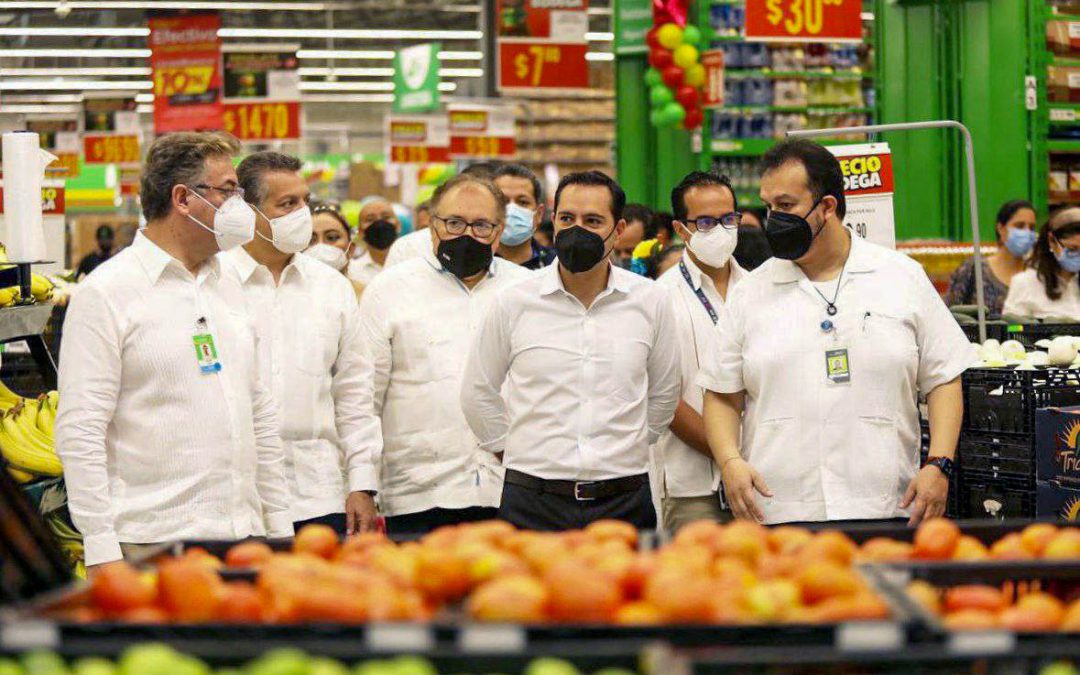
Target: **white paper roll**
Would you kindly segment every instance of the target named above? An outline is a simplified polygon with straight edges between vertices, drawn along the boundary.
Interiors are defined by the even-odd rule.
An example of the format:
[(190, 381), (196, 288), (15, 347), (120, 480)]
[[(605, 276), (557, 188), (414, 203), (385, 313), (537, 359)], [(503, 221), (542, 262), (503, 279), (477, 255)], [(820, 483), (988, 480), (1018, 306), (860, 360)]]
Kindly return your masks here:
[(4, 227), (0, 235), (7, 250), (8, 260), (20, 262), (32, 262), (46, 260), (46, 246), (42, 220), (41, 191), (46, 166), (57, 158), (40, 148), (38, 134), (33, 132), (8, 132), (2, 136), (3, 170)]

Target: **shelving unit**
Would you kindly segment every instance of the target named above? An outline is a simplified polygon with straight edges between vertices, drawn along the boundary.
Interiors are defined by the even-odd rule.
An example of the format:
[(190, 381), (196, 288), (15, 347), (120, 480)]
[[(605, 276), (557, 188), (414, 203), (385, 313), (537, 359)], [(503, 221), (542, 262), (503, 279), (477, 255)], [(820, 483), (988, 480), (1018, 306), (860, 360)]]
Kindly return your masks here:
[(525, 97), (517, 100), (522, 111), (518, 119), (519, 161), (540, 174), (549, 163), (558, 166), (560, 174), (592, 167), (614, 175), (613, 151), (615, 116), (614, 94), (602, 90), (594, 90), (580, 95)]
[(1080, 26), (1080, 15), (1071, 13), (1056, 13), (1054, 4), (1046, 0), (1029, 0), (1032, 4), (1030, 11), (1031, 66), (1038, 80), (1038, 105), (1033, 114), (1033, 164), (1037, 179), (1036, 206), (1052, 208), (1078, 202), (1080, 195), (1080, 103), (1074, 101), (1074, 92), (1080, 96), (1080, 86), (1072, 86), (1080, 77), (1080, 48), (1074, 46), (1067, 54), (1061, 39)]

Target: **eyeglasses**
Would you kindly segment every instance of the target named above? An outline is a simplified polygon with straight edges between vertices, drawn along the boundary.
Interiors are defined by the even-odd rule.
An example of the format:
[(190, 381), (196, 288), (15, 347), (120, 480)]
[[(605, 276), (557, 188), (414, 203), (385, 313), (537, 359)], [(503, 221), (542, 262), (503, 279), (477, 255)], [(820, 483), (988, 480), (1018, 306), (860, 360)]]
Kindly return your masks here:
[(696, 229), (701, 232), (707, 232), (713, 229), (718, 225), (730, 230), (738, 228), (741, 222), (742, 213), (735, 211), (719, 216), (702, 216), (692, 220), (688, 219), (687, 223), (695, 225)]
[(470, 222), (457, 218), (444, 218), (433, 215), (432, 219), (443, 222), (449, 234), (458, 235), (465, 234), (466, 230), (471, 228), (474, 234), (483, 239), (487, 239), (494, 233), (498, 226), (488, 221), (480, 220)]
[(312, 213), (313, 215), (318, 213), (327, 212), (340, 215), (341, 211), (340, 207), (337, 203), (331, 202), (321, 202), (311, 206)]
[(205, 190), (213, 190), (221, 193), (228, 199), (235, 195), (236, 195), (244, 199), (245, 193), (244, 189), (238, 186), (236, 187), (217, 187), (204, 184), (198, 184), (192, 187)]

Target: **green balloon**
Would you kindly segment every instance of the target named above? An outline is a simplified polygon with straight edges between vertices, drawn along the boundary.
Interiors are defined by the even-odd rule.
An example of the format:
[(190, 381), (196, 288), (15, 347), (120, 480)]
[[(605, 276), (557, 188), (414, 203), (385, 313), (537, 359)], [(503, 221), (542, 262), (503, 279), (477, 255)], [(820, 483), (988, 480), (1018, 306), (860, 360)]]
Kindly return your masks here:
[(650, 113), (650, 123), (655, 127), (661, 127), (665, 125), (662, 119), (662, 111), (657, 109), (653, 109)]
[(651, 88), (663, 83), (662, 74), (654, 68), (650, 67), (646, 72), (644, 76), (644, 82)]
[(685, 118), (686, 112), (683, 106), (677, 102), (674, 101), (665, 105), (661, 111), (665, 124), (673, 126), (682, 122)]
[(650, 90), (650, 102), (654, 108), (662, 108), (673, 101), (674, 101), (674, 96), (671, 90), (667, 87), (663, 85), (655, 86)]
[(697, 46), (700, 43), (702, 36), (700, 31), (697, 27), (687, 23), (683, 31), (683, 43)]

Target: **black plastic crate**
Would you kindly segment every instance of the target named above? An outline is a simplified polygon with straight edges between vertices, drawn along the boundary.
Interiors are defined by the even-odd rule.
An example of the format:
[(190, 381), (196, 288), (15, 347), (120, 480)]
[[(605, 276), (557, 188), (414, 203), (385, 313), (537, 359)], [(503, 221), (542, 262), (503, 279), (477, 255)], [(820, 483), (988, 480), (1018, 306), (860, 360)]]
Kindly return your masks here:
[(1080, 372), (1058, 369), (1042, 369), (1031, 371), (976, 368), (967, 370), (962, 376), (965, 412), (964, 429), (972, 431), (997, 432), (1017, 434), (1033, 434), (1035, 430), (1035, 410), (1041, 408), (1080, 405)]
[[(1001, 341), (1009, 339), (1006, 335), (1006, 331), (1008, 326), (1002, 323), (987, 323), (986, 328), (986, 338)], [(961, 323), (959, 325), (970, 342), (980, 343), (978, 327), (978, 323)]]
[(1023, 480), (1013, 476), (973, 471), (962, 466), (959, 477), (959, 517), (970, 519), (984, 518), (1001, 520), (1015, 518), (1033, 518), (1036, 514), (1036, 497), (1034, 480)]
[(1075, 335), (1080, 334), (1080, 324), (1040, 323), (1032, 323), (1030, 324), (1016, 324), (1008, 325), (1005, 330), (1003, 340), (1013, 339), (1019, 341), (1029, 350), (1035, 348), (1035, 343), (1044, 339), (1052, 339), (1059, 336)]
[(991, 434), (975, 432), (963, 432), (960, 437), (958, 452), (964, 470), (1001, 475), (1012, 475), (1024, 479), (1033, 479), (1036, 471), (1036, 463), (1033, 436), (1024, 435)]

